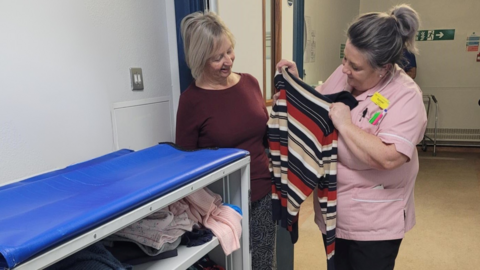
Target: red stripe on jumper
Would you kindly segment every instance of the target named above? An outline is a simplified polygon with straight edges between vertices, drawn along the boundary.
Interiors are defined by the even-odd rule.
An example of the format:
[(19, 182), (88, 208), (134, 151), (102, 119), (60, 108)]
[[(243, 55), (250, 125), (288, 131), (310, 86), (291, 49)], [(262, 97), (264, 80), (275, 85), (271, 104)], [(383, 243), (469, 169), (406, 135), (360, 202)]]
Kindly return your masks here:
[(319, 142), (323, 142), (324, 134), (320, 127), (310, 118), (307, 116), (292, 104), (291, 103), (287, 101), (287, 106), (289, 115), (305, 126), (306, 129), (310, 130)]
[[(289, 182), (292, 184), (303, 193), (303, 195), (307, 196), (311, 193), (313, 189), (309, 187), (296, 175), (291, 171), (289, 170), (287, 175), (288, 175)], [(297, 202), (300, 203), (302, 202)]]

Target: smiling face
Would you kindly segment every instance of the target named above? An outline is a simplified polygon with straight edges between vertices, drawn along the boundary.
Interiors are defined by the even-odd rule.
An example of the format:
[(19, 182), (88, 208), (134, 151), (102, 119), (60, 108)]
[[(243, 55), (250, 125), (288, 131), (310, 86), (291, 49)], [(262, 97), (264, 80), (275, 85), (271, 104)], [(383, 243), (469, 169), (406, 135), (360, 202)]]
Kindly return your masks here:
[(363, 92), (372, 88), (378, 84), (386, 74), (386, 68), (374, 69), (369, 62), (365, 54), (360, 51), (355, 47), (347, 39), (344, 52), (345, 56), (342, 61), (343, 67), (342, 72), (347, 75), (347, 81), (348, 85), (354, 89), (359, 92)]
[(232, 43), (227, 36), (223, 36), (218, 42), (215, 47), (217, 48), (212, 55), (207, 61), (202, 76), (209, 80), (218, 81), (223, 81), (228, 78), (232, 71), (233, 63), (235, 59), (235, 55)]

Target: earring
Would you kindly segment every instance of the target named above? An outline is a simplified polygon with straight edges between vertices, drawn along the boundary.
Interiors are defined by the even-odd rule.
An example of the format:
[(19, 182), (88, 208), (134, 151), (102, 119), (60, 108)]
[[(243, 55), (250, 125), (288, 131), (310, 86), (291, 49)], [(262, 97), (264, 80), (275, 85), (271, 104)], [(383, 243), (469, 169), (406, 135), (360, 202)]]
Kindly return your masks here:
[(378, 76), (381, 78), (384, 76), (381, 74)]

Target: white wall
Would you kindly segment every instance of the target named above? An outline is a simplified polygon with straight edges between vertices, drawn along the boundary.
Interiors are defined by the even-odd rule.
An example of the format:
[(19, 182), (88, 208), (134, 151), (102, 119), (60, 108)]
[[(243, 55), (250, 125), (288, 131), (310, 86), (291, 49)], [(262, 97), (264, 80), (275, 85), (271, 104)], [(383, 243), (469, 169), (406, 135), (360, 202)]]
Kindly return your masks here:
[[(480, 21), (477, 16), (480, 9), (480, 2), (476, 0), (455, 1), (441, 0), (435, 2), (420, 0), (411, 0), (407, 2), (420, 14), (422, 24), (420, 30), (447, 29), (456, 29), (455, 40), (451, 41), (426, 41), (417, 43), (420, 53), (417, 57), (417, 76), (416, 81), (420, 86), (425, 94), (435, 95), (439, 103), (438, 118), (438, 128), (473, 129), (480, 129), (480, 107), (478, 103), (480, 99), (480, 63), (475, 61), (476, 55), (480, 52), (466, 52), (465, 45), (466, 37), (474, 32), (480, 35)], [(311, 17), (316, 33), (317, 51), (315, 63), (304, 63), (307, 75), (305, 79), (307, 83), (314, 84), (320, 80), (324, 81), (340, 62), (339, 55), (339, 45), (344, 42), (346, 28), (356, 15), (367, 12), (389, 11), (394, 5), (404, 3), (404, 1), (392, 0), (362, 0), (353, 3), (346, 0), (339, 1), (305, 0), (305, 15)], [(434, 109), (429, 118), (429, 127), (434, 127)]]
[[(217, 1), (218, 14), (224, 21), (234, 35), (236, 40), (236, 45), (235, 49), (236, 57), (234, 68), (235, 71), (249, 73), (256, 77), (263, 89), (263, 45), (262, 22), (262, 1), (256, 0), (244, 0), (242, 1)], [(292, 59), (293, 55), (293, 6), (289, 6), (286, 0), (282, 0), (282, 58)]]
[(262, 1), (256, 0), (243, 0), (241, 1), (217, 1), (218, 14), (222, 19), (235, 37), (236, 42), (235, 49), (236, 57), (233, 70), (237, 72), (248, 73), (254, 76), (259, 82), (262, 89), (263, 87), (263, 55), (262, 12)]
[(305, 0), (305, 16), (310, 17), (312, 29), (315, 31), (315, 62), (304, 63), (304, 68), (306, 72), (304, 79), (308, 84), (315, 85), (320, 81), (325, 81), (336, 68), (341, 64), (340, 51), (340, 45), (346, 43), (346, 31), (349, 25), (358, 15), (360, 0), (339, 0), (335, 1), (323, 0)]
[(293, 5), (289, 7), (287, 0), (282, 0), (282, 59), (293, 59)]
[[(0, 36), (2, 47), (0, 51), (0, 80), (2, 84), (0, 94), (0, 185), (29, 176), (93, 158), (115, 150), (112, 125), (111, 110), (114, 103), (155, 98), (171, 99), (173, 85), (178, 84), (172, 79), (170, 51), (174, 45), (170, 40), (172, 28), (167, 32), (167, 25), (171, 26), (173, 0), (164, 1), (148, 0), (139, 1), (131, 0), (118, 1), (108, 0), (97, 1), (93, 0), (73, 1), (50, 0), (36, 1), (0, 1)], [(130, 89), (129, 67), (142, 67), (144, 77), (144, 91), (134, 92)], [(168, 138), (159, 138), (159, 140), (172, 139), (172, 116), (158, 116), (163, 127), (170, 130)], [(172, 107), (170, 100), (167, 106)]]
[[(467, 36), (475, 32), (480, 35), (480, 21), (479, 17), (480, 1), (476, 0), (453, 1), (449, 0), (428, 1), (420, 0), (411, 0), (407, 2), (420, 14), (422, 23), (419, 30), (450, 29), (455, 29), (455, 41), (421, 41), (417, 43), (420, 53), (417, 57), (417, 81), (424, 93), (436, 95), (439, 103), (439, 128), (480, 129), (480, 107), (478, 103), (480, 99), (480, 62), (475, 61), (478, 52), (466, 52), (465, 43)], [(396, 4), (403, 3), (403, 1), (367, 0), (360, 0), (360, 13), (375, 11), (387, 11)], [(429, 120), (429, 127), (433, 127), (433, 116)]]

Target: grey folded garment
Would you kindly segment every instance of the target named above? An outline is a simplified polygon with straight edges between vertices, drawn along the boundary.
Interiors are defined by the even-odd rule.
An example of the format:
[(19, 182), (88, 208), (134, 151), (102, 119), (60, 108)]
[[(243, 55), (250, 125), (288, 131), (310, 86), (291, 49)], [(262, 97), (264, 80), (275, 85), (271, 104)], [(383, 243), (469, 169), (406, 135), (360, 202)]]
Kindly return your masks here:
[[(143, 258), (149, 261), (153, 260), (157, 260), (167, 258), (167, 256), (172, 257), (177, 255), (176, 252), (170, 252), (167, 254), (163, 254), (167, 252), (174, 250), (180, 245), (181, 240), (180, 236), (174, 243), (165, 243), (160, 249), (156, 249), (152, 247), (143, 245), (133, 240), (116, 235), (111, 235), (101, 241), (105, 246), (119, 261), (133, 265), (138, 264), (135, 259), (141, 259)], [(147, 262), (143, 260), (142, 262)]]
[(98, 242), (85, 248), (58, 262), (46, 268), (46, 270), (114, 270), (131, 270), (134, 268), (130, 265), (124, 265), (117, 259), (106, 249), (102, 243)]

